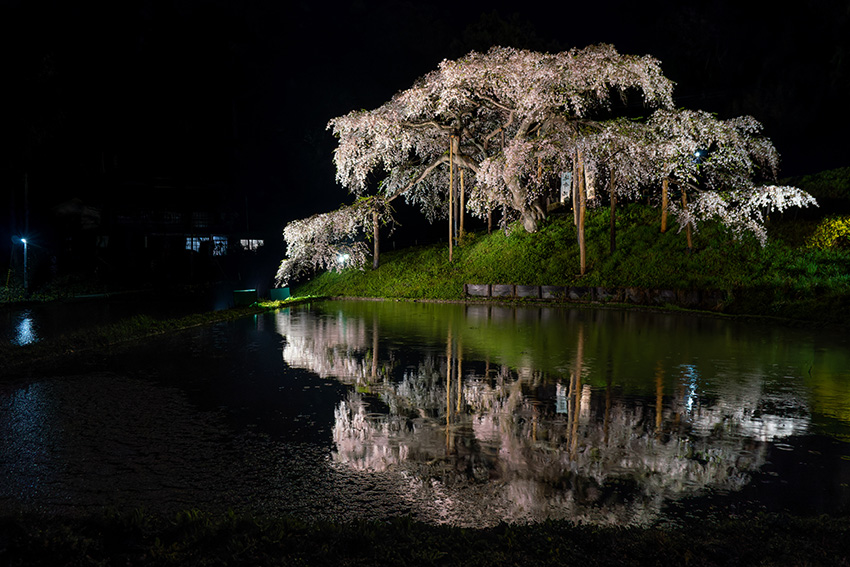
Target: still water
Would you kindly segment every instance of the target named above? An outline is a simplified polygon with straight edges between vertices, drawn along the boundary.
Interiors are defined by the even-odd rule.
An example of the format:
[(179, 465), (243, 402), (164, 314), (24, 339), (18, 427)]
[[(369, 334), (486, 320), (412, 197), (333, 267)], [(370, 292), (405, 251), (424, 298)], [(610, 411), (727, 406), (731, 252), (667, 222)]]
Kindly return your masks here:
[(173, 318), (206, 311), (226, 309), (233, 306), (233, 292), (230, 287), (218, 286), (211, 289), (188, 291), (157, 292), (153, 290), (144, 290), (89, 297), (44, 303), (33, 303), (25, 305), (0, 305), (0, 339), (3, 343), (20, 346), (58, 337), (83, 329), (106, 325), (140, 315), (145, 315), (156, 319)]
[(850, 513), (850, 345), (845, 334), (691, 316), (631, 311), (354, 301), (317, 303), (199, 329), (124, 348), (64, 369), (61, 375), (0, 381), (0, 510), (75, 514), (105, 508), (170, 512), (189, 507), (211, 510), (235, 509), (316, 519), (373, 519), (406, 514), (425, 521), (470, 526), (559, 518), (603, 524), (632, 525), (668, 522), (690, 515), (787, 510), (799, 515)]

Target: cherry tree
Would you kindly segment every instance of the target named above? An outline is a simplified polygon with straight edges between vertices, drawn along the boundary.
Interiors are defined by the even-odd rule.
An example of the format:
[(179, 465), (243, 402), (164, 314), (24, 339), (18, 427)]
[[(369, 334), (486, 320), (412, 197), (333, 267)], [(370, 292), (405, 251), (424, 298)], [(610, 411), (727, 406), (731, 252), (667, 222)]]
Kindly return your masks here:
[[(718, 220), (737, 237), (750, 232), (764, 245), (767, 237), (764, 224), (766, 214), (793, 206), (802, 207), (816, 204), (814, 198), (797, 188), (775, 185), (780, 156), (768, 138), (762, 136), (762, 125), (749, 115), (722, 121), (704, 111), (657, 109), (647, 120), (637, 121), (620, 118), (600, 122), (576, 144), (585, 156), (582, 173), (601, 180), (607, 177), (611, 210), (611, 250), (614, 250), (614, 209), (618, 196), (631, 197), (660, 188), (661, 214), (661, 232), (666, 231), (668, 210), (676, 215), (687, 235), (688, 247), (692, 248), (692, 232), (700, 223), (713, 219)], [(585, 272), (585, 252), (579, 234), (581, 273)], [(672, 185), (681, 199), (681, 204), (669, 200)], [(585, 181), (579, 176), (578, 187)], [(574, 207), (579, 215), (580, 207)]]
[[(614, 209), (618, 195), (626, 197), (660, 186), (663, 232), (669, 208), (690, 236), (694, 224), (715, 217), (739, 235), (749, 230), (764, 244), (764, 214), (768, 211), (815, 203), (809, 195), (795, 188), (755, 184), (756, 179), (775, 179), (779, 157), (769, 140), (761, 136), (761, 125), (749, 116), (721, 121), (705, 112), (673, 110), (671, 82), (661, 73), (660, 62), (649, 56), (622, 55), (611, 45), (602, 44), (551, 54), (495, 46), (486, 53), (472, 52), (459, 60), (448, 60), (376, 109), (355, 111), (328, 121), (339, 142), (334, 154), (337, 181), (360, 199), (352, 206), (291, 223), (284, 229), (289, 258), (280, 265), (279, 284), (310, 269), (365, 265), (367, 248), (357, 237), (371, 231), (375, 246), (373, 266), (378, 267), (378, 225), (391, 219), (390, 202), (399, 197), (420, 208), (429, 220), (450, 217), (449, 259), (453, 239), (452, 216), (467, 211), (482, 218), (500, 209), (504, 223), (518, 218), (526, 231), (534, 232), (546, 215), (546, 199), (560, 173), (572, 171), (572, 200), (580, 252), (580, 273), (587, 271), (584, 223), (588, 199), (594, 192), (595, 180), (607, 180), (611, 209), (611, 249), (614, 245)], [(645, 121), (609, 117), (616, 96), (624, 100), (638, 97), (654, 111)], [(671, 182), (682, 197), (682, 205), (667, 202)], [(460, 183), (460, 200), (455, 200), (455, 184)]]
[(432, 218), (445, 215), (451, 170), (458, 167), (469, 175), (469, 211), (481, 215), (498, 207), (510, 218), (520, 218), (525, 229), (532, 233), (546, 214), (542, 198), (548, 186), (542, 172), (564, 171), (574, 157), (574, 147), (583, 123), (591, 120), (593, 111), (609, 105), (613, 94), (640, 94), (647, 105), (672, 107), (672, 83), (662, 75), (659, 61), (649, 56), (621, 55), (611, 45), (596, 45), (554, 54), (496, 47), (484, 54), (473, 52), (456, 61), (443, 61), (437, 70), (430, 73), (377, 109), (352, 112), (328, 123), (340, 141), (334, 155), (338, 182), (359, 196), (370, 190), (369, 176), (376, 173), (383, 175), (382, 194), (391, 199), (401, 196), (420, 207)]
[(798, 188), (774, 185), (778, 173), (779, 155), (769, 139), (761, 135), (762, 125), (752, 117), (745, 116), (722, 121), (703, 111), (674, 111), (658, 110), (647, 121), (648, 135), (658, 178), (662, 181), (662, 231), (664, 227), (667, 203), (667, 187), (671, 182), (678, 187), (681, 198), (681, 206), (671, 200), (669, 207), (679, 219), (680, 226), (688, 232), (688, 248), (692, 247), (691, 229), (700, 223), (712, 219), (718, 220), (738, 237), (751, 232), (763, 246), (768, 238), (764, 225), (765, 215), (773, 211), (782, 211), (789, 207), (804, 207), (817, 204), (812, 196)]
[(284, 229), (284, 238), (287, 244), (288, 257), (281, 262), (276, 277), (277, 286), (285, 286), (302, 276), (322, 269), (338, 271), (347, 267), (361, 267), (365, 265), (369, 250), (362, 236), (372, 228), (375, 247), (374, 257), (377, 258), (377, 227), (392, 220), (391, 211), (385, 200), (375, 197), (358, 199), (354, 204), (343, 206), (334, 211), (314, 215), (308, 218), (289, 222)]

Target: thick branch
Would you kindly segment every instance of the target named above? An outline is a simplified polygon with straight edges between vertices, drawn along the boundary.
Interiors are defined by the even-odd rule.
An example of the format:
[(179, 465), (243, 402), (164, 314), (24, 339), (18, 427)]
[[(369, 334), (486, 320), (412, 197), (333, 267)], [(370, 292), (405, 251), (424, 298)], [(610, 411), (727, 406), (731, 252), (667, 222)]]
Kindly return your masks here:
[(494, 106), (508, 112), (513, 113), (516, 109), (507, 106), (486, 95), (477, 94), (478, 97), (488, 102)]
[(680, 187), (685, 187), (693, 190), (699, 193), (705, 193), (705, 190), (699, 187), (688, 182), (679, 180), (671, 177), (667, 177), (669, 182), (676, 185)]
[[(423, 180), (437, 167), (442, 164), (448, 163), (449, 159), (448, 155), (441, 155), (438, 159), (426, 167), (424, 171), (414, 180), (402, 189), (397, 192), (386, 200), (387, 203), (404, 194), (417, 184)], [(478, 164), (474, 161), (463, 155), (454, 155), (454, 162), (459, 165), (468, 169), (477, 174), (479, 170)]]
[(498, 127), (493, 130), (483, 138), (484, 144), (488, 143), (490, 139), (509, 127), (513, 124), (515, 117), (515, 112), (510, 112), (508, 122)]
[(450, 131), (454, 129), (454, 127), (450, 125), (444, 125), (432, 120), (433, 121), (417, 122), (401, 122), (400, 124), (401, 126), (416, 129), (424, 128), (430, 126), (435, 127), (438, 129), (443, 130)]

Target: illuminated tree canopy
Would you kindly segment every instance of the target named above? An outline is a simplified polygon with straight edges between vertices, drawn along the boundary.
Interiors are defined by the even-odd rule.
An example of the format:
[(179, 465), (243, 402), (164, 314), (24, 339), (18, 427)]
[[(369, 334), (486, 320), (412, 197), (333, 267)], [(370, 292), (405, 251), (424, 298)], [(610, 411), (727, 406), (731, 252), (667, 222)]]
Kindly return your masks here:
[[(380, 222), (386, 222), (386, 204), (399, 197), (421, 209), (430, 220), (449, 215), (450, 180), (465, 172), (468, 198), (461, 206), (479, 218), (500, 210), (503, 223), (518, 219), (525, 230), (535, 232), (547, 213), (547, 200), (559, 186), (562, 172), (571, 172), (573, 206), (579, 231), (582, 274), (585, 266), (583, 223), (585, 207), (594, 202), (596, 182), (607, 182), (611, 195), (631, 196), (664, 186), (664, 215), (667, 209), (666, 190), (671, 182), (683, 200), (668, 206), (683, 228), (716, 217), (738, 235), (751, 231), (763, 244), (766, 237), (763, 225), (765, 212), (815, 203), (811, 197), (797, 189), (756, 182), (775, 179), (779, 156), (769, 140), (761, 136), (761, 125), (749, 116), (722, 121), (704, 112), (673, 109), (673, 84), (662, 74), (660, 62), (652, 57), (619, 54), (612, 45), (600, 44), (553, 54), (498, 47), (441, 64), (380, 107), (333, 118), (328, 125), (339, 141), (334, 154), (338, 182), (360, 198), (370, 194), (372, 206), (381, 208)], [(362, 215), (363, 205), (355, 203), (353, 211), (335, 210), (328, 219), (313, 218), (292, 223), (284, 230), (290, 259), (283, 262), (278, 280), (281, 284), (306, 266), (334, 268), (339, 253), (329, 252), (335, 246), (345, 248), (357, 232), (368, 232), (369, 216)], [(617, 101), (630, 102), (637, 98), (652, 112), (647, 119), (616, 117)], [(349, 252), (348, 265), (364, 265), (365, 248)], [(379, 215), (373, 214), (371, 224), (379, 223)], [(343, 217), (362, 221), (342, 222)]]
[(287, 243), (287, 252), (289, 256), (281, 262), (276, 277), (277, 284), (286, 285), (292, 280), (320, 269), (339, 269), (349, 266), (360, 267), (366, 264), (369, 249), (364, 242), (356, 237), (376, 222), (382, 223), (391, 218), (390, 210), (385, 200), (371, 197), (358, 199), (354, 204), (341, 207), (333, 212), (317, 214), (305, 219), (289, 222), (284, 229), (284, 237)]
[(412, 88), (402, 91), (381, 107), (371, 111), (356, 111), (330, 121), (329, 126), (340, 140), (334, 156), (338, 181), (357, 195), (369, 190), (368, 177), (375, 172), (385, 176), (380, 192), (388, 199), (403, 195), (407, 201), (421, 206), (431, 218), (444, 210), (448, 188), (449, 143), (454, 143), (454, 165), (470, 173), (469, 211), (481, 214), (498, 206), (511, 218), (519, 216), (526, 230), (533, 232), (546, 213), (541, 198), (551, 180), (546, 177), (569, 168), (575, 147), (594, 110), (609, 107), (612, 95), (638, 92), (646, 104), (667, 108), (672, 106), (672, 83), (662, 75), (659, 62), (653, 57), (621, 55), (611, 45), (596, 45), (551, 55), (496, 46), (485, 54), (473, 52), (459, 60), (442, 62), (437, 70), (420, 78)]

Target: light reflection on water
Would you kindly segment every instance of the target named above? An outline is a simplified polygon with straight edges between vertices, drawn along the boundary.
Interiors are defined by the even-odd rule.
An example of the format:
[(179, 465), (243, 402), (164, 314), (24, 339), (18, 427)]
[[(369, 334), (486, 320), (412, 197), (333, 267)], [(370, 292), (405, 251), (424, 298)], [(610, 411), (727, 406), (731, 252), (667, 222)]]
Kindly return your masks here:
[(15, 314), (14, 335), (11, 342), (16, 345), (21, 346), (36, 342), (40, 340), (40, 338), (36, 324), (35, 324), (31, 310), (24, 309)]
[(667, 521), (673, 508), (689, 510), (708, 499), (711, 508), (788, 509), (807, 514), (846, 514), (850, 508), (850, 350), (844, 336), (678, 315), (601, 310), (360, 302), (323, 302), (201, 328), (118, 349), (61, 376), (25, 379), (22, 383), (0, 382), (0, 509), (68, 513), (102, 508), (163, 510), (232, 508), (313, 519), (375, 519), (404, 513), (425, 521), (474, 526), (549, 518), (622, 525)]
[[(335, 411), (333, 460), (356, 470), (399, 473), (411, 479), (410, 492), (435, 497), (440, 518), (457, 524), (563, 518), (598, 523), (635, 524), (658, 520), (667, 503), (705, 494), (729, 494), (743, 491), (768, 462), (770, 450), (812, 434), (812, 396), (802, 371), (809, 344), (783, 349), (772, 341), (794, 341), (781, 335), (751, 336), (739, 328), (732, 337), (726, 323), (709, 319), (695, 324), (681, 317), (618, 313), (527, 308), (472, 306), (442, 317), (447, 324), (442, 328), (429, 317), (409, 316), (406, 336), (426, 337), (414, 352), (396, 330), (409, 307), (328, 303), (313, 312), (281, 312), (277, 319), (278, 330), (287, 340), (282, 355), (287, 364), (347, 383), (353, 388)], [(840, 490), (845, 506), (849, 493)], [(848, 354), (838, 352), (839, 365)]]

